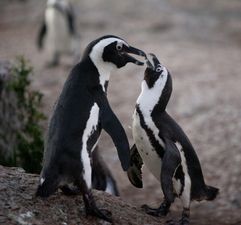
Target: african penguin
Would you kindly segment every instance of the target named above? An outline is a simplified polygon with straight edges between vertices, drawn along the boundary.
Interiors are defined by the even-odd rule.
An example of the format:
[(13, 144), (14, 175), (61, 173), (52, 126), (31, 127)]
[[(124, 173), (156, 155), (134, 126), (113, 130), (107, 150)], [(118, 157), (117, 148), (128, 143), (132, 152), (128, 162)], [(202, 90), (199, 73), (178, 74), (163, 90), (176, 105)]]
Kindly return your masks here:
[(48, 0), (46, 6), (44, 19), (40, 28), (38, 35), (37, 44), (40, 51), (44, 46), (48, 55), (49, 55), (50, 60), (48, 63), (49, 67), (58, 65), (61, 55), (66, 54), (71, 54), (75, 57), (74, 61), (79, 60), (79, 53), (80, 49), (79, 42), (79, 36), (77, 32), (75, 17), (74, 11), (72, 6), (68, 0)]
[(143, 163), (158, 180), (160, 180), (162, 189), (164, 196), (164, 200), (160, 207), (156, 209), (151, 208), (145, 204), (143, 207), (147, 213), (156, 216), (162, 216), (167, 214), (171, 205), (174, 201), (175, 197), (179, 197), (182, 201), (183, 205), (183, 211), (182, 218), (178, 224), (185, 225), (189, 224), (189, 213), (191, 199), (199, 201), (204, 200), (211, 200), (215, 199), (218, 193), (218, 189), (205, 184), (200, 163), (198, 158), (192, 145), (180, 126), (170, 117), (166, 111), (166, 107), (172, 92), (172, 80), (169, 72), (159, 61), (154, 54), (149, 54), (147, 60), (147, 67), (145, 71), (144, 78), (142, 82), (141, 91), (136, 103), (136, 107), (133, 116), (133, 136), (135, 144), (131, 149), (131, 162), (128, 171), (128, 176), (131, 183), (138, 188), (142, 188), (142, 175), (141, 170)]
[(92, 188), (94, 189), (101, 190), (113, 195), (118, 196), (119, 196), (119, 193), (116, 182), (111, 172), (104, 161), (103, 160), (99, 153), (98, 145), (94, 150), (92, 154)]
[(121, 164), (124, 171), (128, 170), (129, 164), (130, 156), (128, 139), (124, 130), (118, 119), (110, 107), (107, 97), (107, 90), (110, 73), (115, 69), (123, 67), (128, 63), (131, 62), (137, 65), (142, 65), (144, 64), (127, 53), (145, 56), (144, 52), (129, 45), (127, 42), (120, 38), (112, 35), (107, 35), (93, 41), (88, 45), (81, 61), (72, 70), (69, 75), (57, 102), (50, 122), (46, 140), (42, 171), (40, 175), (40, 183), (37, 190), (36, 196), (47, 197), (55, 192), (59, 187), (66, 192), (71, 192), (67, 185), (73, 183), (82, 193), (87, 215), (93, 215), (111, 222), (111, 217), (99, 209), (97, 207), (91, 193), (92, 161), (92, 153), (98, 142), (102, 128), (110, 135), (116, 147)]

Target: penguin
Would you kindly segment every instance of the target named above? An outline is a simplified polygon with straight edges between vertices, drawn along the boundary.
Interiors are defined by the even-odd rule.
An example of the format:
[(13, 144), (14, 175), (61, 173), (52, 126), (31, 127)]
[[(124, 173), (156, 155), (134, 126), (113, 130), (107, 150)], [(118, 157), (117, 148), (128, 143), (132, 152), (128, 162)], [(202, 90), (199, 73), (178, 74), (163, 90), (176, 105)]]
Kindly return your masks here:
[(61, 55), (66, 54), (72, 54), (74, 57), (74, 61), (79, 60), (80, 56), (79, 55), (80, 48), (79, 44), (79, 40), (80, 40), (76, 25), (76, 19), (73, 8), (68, 0), (48, 0), (46, 6), (44, 19), (38, 33), (37, 41), (37, 45), (40, 51), (44, 46), (50, 58), (50, 60), (47, 65), (49, 67), (53, 67), (58, 65), (60, 60)]
[(98, 145), (94, 151), (93, 150), (92, 157), (92, 188), (98, 190), (104, 191), (110, 194), (115, 196), (119, 196), (119, 191), (115, 180), (111, 172), (103, 160), (99, 153), (98, 147)]
[(110, 35), (106, 35), (91, 42), (87, 47), (80, 62), (73, 67), (65, 83), (59, 98), (55, 106), (53, 114), (50, 120), (45, 145), (43, 163), (43, 167), (40, 176), (40, 181), (37, 189), (36, 196), (47, 197), (55, 192), (59, 187), (64, 192), (71, 194), (72, 192), (67, 184), (72, 184), (80, 190), (85, 204), (86, 214), (96, 216), (107, 221), (111, 221), (111, 216), (109, 212), (97, 208), (91, 191), (92, 183), (92, 152), (97, 145), (103, 128), (111, 137), (117, 149), (118, 154), (123, 170), (126, 172), (129, 166), (130, 154), (128, 140), (124, 129), (116, 116), (113, 112), (109, 104), (107, 97), (107, 90), (110, 73), (114, 70), (123, 67), (128, 63), (133, 63), (137, 65), (145, 64), (127, 53), (143, 56), (146, 54), (138, 49), (131, 46), (124, 40), (116, 36)]
[(204, 179), (200, 163), (197, 155), (190, 141), (182, 129), (170, 115), (165, 111), (172, 92), (172, 80), (170, 72), (162, 65), (154, 54), (148, 54), (146, 59), (147, 67), (144, 74), (144, 80), (142, 81), (141, 92), (137, 100), (133, 116), (132, 130), (134, 142), (135, 143), (131, 149), (131, 159), (130, 166), (127, 173), (130, 181), (133, 185), (139, 188), (143, 188), (141, 168), (144, 164), (161, 184), (161, 187), (164, 195), (164, 199), (159, 208), (155, 209), (145, 205), (142, 206), (147, 213), (154, 216), (166, 216), (171, 205), (177, 197), (181, 199), (183, 206), (182, 218), (177, 224), (184, 225), (189, 225), (190, 204), (193, 199), (198, 201), (205, 200), (211, 201), (215, 199), (219, 191), (218, 188), (206, 185)]

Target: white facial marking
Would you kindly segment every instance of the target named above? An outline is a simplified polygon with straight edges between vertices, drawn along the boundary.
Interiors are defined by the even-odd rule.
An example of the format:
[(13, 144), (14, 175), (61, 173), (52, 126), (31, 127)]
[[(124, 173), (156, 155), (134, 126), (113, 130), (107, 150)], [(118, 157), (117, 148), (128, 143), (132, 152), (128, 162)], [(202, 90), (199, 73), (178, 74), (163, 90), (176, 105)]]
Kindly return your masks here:
[(40, 185), (42, 185), (44, 183), (45, 179), (46, 178), (41, 178), (40, 181)]
[(114, 42), (116, 42), (124, 44), (128, 46), (128, 44), (122, 40), (117, 38), (107, 38), (98, 42), (93, 48), (90, 54), (90, 57), (92, 61), (96, 67), (100, 75), (100, 83), (102, 87), (103, 91), (106, 91), (104, 86), (106, 81), (108, 81), (110, 76), (111, 71), (117, 68), (113, 63), (103, 61), (103, 51), (105, 47)]
[(83, 133), (82, 142), (81, 160), (83, 164), (83, 176), (88, 188), (91, 188), (91, 173), (92, 171), (90, 158), (89, 154), (87, 150), (87, 142), (93, 130), (95, 130), (97, 127), (99, 119), (99, 108), (95, 102), (91, 109), (89, 119), (87, 120), (86, 127)]
[(189, 174), (188, 175), (188, 170), (185, 156), (183, 151), (182, 148), (181, 144), (178, 142), (176, 142), (176, 145), (180, 153), (181, 157), (181, 164), (183, 169), (184, 175), (184, 188), (181, 196), (180, 197), (183, 203), (183, 205), (185, 208), (189, 208), (190, 207), (191, 189), (191, 180)]
[[(141, 127), (139, 115), (135, 111), (133, 115), (133, 124), (132, 129), (134, 141), (138, 150), (139, 153), (145, 164), (150, 171), (156, 178), (159, 182), (160, 179), (161, 169), (161, 160), (160, 158), (154, 149), (147, 135), (145, 130)], [(162, 141), (163, 145), (165, 144)], [(149, 124), (149, 123), (150, 122), (146, 123)]]

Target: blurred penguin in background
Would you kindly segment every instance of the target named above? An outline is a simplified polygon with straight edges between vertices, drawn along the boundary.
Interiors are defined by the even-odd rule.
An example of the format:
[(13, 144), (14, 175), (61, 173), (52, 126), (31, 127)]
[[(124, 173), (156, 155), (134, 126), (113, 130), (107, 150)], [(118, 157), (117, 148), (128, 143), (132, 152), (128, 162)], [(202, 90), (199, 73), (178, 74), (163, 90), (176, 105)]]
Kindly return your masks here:
[(60, 56), (66, 54), (73, 55), (75, 64), (78, 61), (80, 56), (79, 54), (80, 50), (79, 39), (80, 39), (77, 31), (75, 22), (76, 22), (74, 11), (72, 6), (68, 0), (48, 0), (47, 3), (44, 20), (41, 26), (38, 34), (37, 45), (40, 50), (44, 48), (48, 54), (49, 59), (47, 65), (48, 67), (52, 67), (57, 66), (60, 62)]

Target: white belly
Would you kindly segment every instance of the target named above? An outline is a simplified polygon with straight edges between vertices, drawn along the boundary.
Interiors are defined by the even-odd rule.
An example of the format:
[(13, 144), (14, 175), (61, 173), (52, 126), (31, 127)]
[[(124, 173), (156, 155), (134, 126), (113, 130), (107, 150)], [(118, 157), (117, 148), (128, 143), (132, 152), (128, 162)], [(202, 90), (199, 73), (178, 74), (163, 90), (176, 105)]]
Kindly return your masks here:
[[(134, 140), (139, 153), (143, 161), (146, 166), (155, 177), (160, 181), (160, 177), (161, 171), (162, 161), (161, 159), (154, 149), (150, 142), (145, 130), (141, 127), (140, 120), (138, 113), (137, 114), (135, 110), (133, 117), (133, 125), (132, 129), (133, 135)], [(181, 151), (181, 147), (179, 143), (175, 143), (180, 152), (181, 156), (183, 171), (185, 175), (185, 184), (186, 184), (184, 188), (183, 195), (180, 197), (183, 198), (186, 202), (190, 202), (188, 197), (190, 194), (190, 178), (188, 174), (184, 154), (183, 156), (183, 151)], [(173, 176), (173, 184), (174, 190), (178, 196), (180, 192), (182, 187), (180, 180), (176, 180)], [(148, 127), (151, 128), (156, 134), (157, 129), (154, 124), (150, 117), (144, 121), (146, 122)], [(157, 137), (158, 142), (164, 147), (164, 143), (158, 138)]]
[(139, 153), (143, 161), (146, 166), (155, 177), (160, 181), (161, 167), (161, 159), (154, 149), (150, 142), (148, 137), (144, 129), (142, 127), (141, 128), (139, 115), (135, 112), (134, 111), (133, 120), (133, 125), (132, 129), (133, 135), (134, 140)]
[(53, 8), (47, 8), (45, 15), (47, 27), (47, 28), (46, 49), (51, 53), (57, 51), (62, 53), (63, 52), (69, 52), (71, 47), (71, 35), (69, 34), (69, 30), (66, 18), (62, 13), (57, 10)]
[[(83, 133), (82, 142), (83, 143), (82, 146), (81, 154), (80, 158), (83, 164), (83, 175), (85, 181), (89, 189), (91, 186), (91, 174), (92, 170), (91, 166), (91, 162), (89, 154), (87, 150), (87, 142), (93, 131), (94, 130), (96, 130), (98, 124), (99, 116), (99, 108), (95, 102), (91, 109), (89, 119), (87, 120), (86, 127)], [(96, 146), (98, 142), (98, 139), (97, 141), (94, 146)]]

